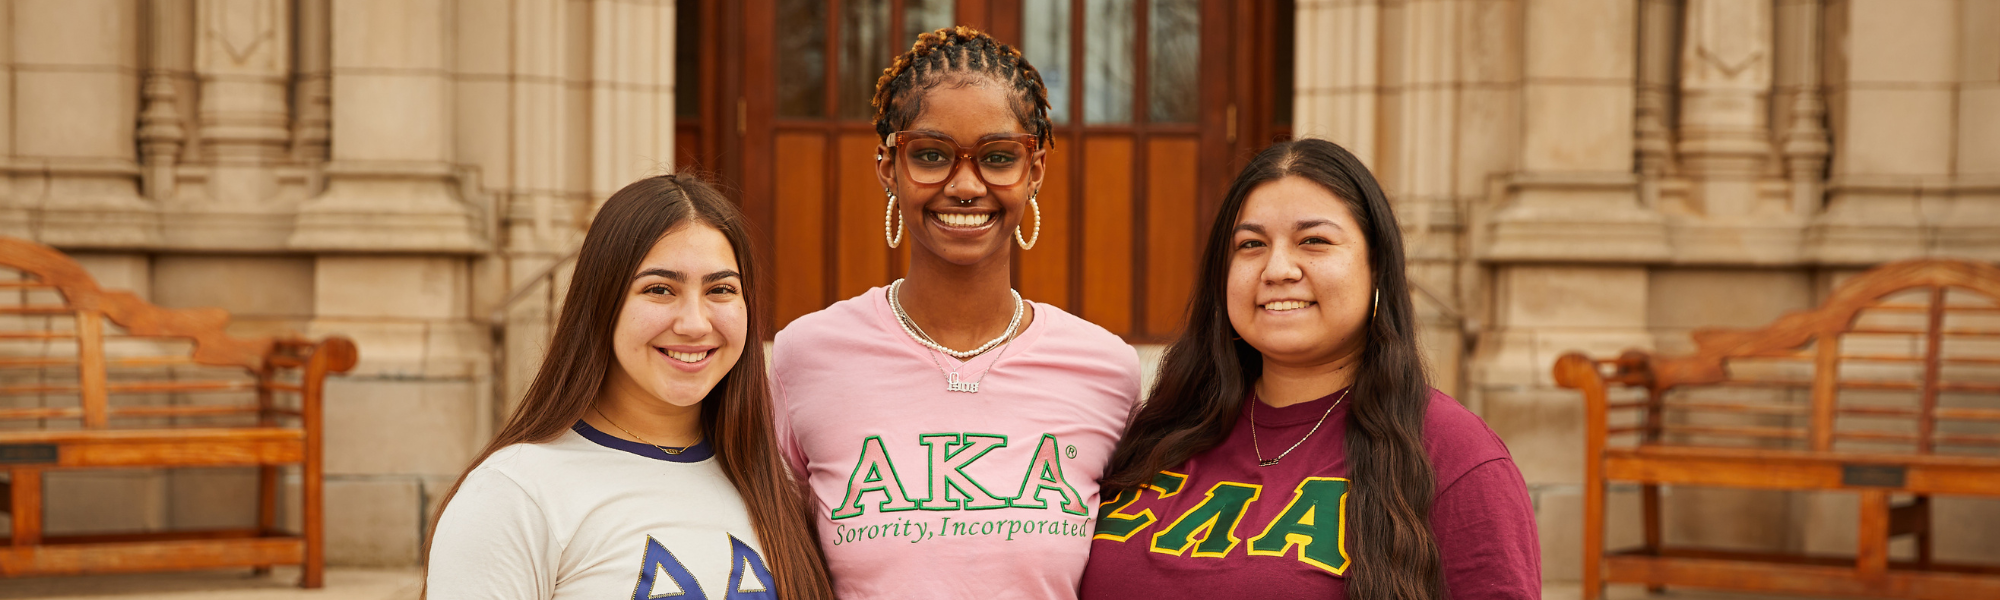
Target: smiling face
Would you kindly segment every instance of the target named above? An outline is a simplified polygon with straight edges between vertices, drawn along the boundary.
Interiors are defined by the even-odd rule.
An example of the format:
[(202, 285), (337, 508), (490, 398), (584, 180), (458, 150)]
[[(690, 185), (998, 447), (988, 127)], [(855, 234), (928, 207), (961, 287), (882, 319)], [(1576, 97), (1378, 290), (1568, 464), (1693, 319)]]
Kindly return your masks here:
[[(1040, 149), (1027, 156), (999, 156), (976, 150), (992, 137), (1028, 134), (1011, 109), (1010, 99), (1015, 92), (992, 80), (981, 78), (964, 85), (941, 85), (921, 92), (923, 110), (903, 131), (922, 132), (947, 139), (973, 153), (972, 160), (962, 163), (949, 178), (934, 184), (921, 184), (911, 179), (909, 168), (926, 169), (935, 165), (899, 165), (906, 150), (915, 151), (919, 162), (952, 160), (933, 150), (882, 147), (876, 170), (882, 186), (895, 192), (908, 234), (916, 246), (952, 264), (969, 265), (1007, 256), (1009, 241), (1027, 211), (1030, 194), (1042, 184), (1046, 152)], [(1007, 187), (989, 186), (979, 178), (974, 161), (1017, 161), (1027, 169), (1019, 182)]]
[(1323, 364), (1358, 352), (1366, 341), (1363, 329), (1370, 317), (1373, 289), (1367, 241), (1346, 203), (1325, 188), (1301, 177), (1289, 176), (1259, 186), (1248, 194), (1234, 230), (1227, 286), (1227, 311), (1233, 329), (1268, 361), (1296, 365)]
[(745, 348), (748, 312), (742, 279), (733, 249), (724, 234), (705, 223), (693, 222), (669, 232), (651, 247), (626, 287), (626, 296), (611, 339), (617, 363), (608, 383), (613, 394), (623, 400), (658, 401), (681, 407), (696, 406), (736, 363)]

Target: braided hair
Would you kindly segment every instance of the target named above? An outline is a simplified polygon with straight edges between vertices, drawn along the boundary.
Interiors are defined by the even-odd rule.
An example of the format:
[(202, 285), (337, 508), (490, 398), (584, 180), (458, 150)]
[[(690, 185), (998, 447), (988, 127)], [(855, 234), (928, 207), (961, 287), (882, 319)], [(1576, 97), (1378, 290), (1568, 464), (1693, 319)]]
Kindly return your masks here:
[(1052, 142), (1047, 91), (1041, 76), (1017, 48), (1000, 42), (988, 34), (966, 26), (954, 26), (921, 34), (910, 50), (897, 57), (877, 81), (875, 95), (871, 103), (876, 109), (874, 123), (877, 135), (884, 138), (914, 121), (922, 111), (922, 94), (914, 93), (947, 84), (961, 86), (977, 83), (975, 78), (986, 78), (1009, 86), (1016, 94), (1011, 104), (1015, 117), (1028, 132), (1036, 137), (1041, 147), (1049, 147)]

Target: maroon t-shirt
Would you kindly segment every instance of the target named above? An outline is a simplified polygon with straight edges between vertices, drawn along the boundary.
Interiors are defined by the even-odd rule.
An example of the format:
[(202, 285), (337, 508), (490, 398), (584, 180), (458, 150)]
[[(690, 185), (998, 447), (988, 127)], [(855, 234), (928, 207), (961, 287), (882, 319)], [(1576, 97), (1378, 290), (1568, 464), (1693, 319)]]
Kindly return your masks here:
[[(1303, 437), (1305, 441), (1276, 465), (1260, 467), (1253, 451), (1248, 408), (1222, 444), (1158, 475), (1149, 488), (1108, 497), (1101, 507), (1090, 558), (1081, 583), (1080, 598), (1166, 600), (1180, 598), (1345, 599), (1351, 551), (1347, 512), (1350, 485), (1368, 484), (1346, 480), (1345, 442), (1347, 403), (1326, 410), (1339, 394), (1287, 407), (1256, 406), (1257, 436), (1264, 458), (1273, 458)], [(1501, 440), (1479, 419), (1446, 395), (1433, 391), (1425, 420), (1424, 441), (1437, 478), (1430, 524), (1440, 549), (1448, 596), (1454, 600), (1541, 599), (1540, 557), (1532, 508), (1523, 479)], [(1324, 414), (1325, 422), (1309, 438), (1305, 435)]]

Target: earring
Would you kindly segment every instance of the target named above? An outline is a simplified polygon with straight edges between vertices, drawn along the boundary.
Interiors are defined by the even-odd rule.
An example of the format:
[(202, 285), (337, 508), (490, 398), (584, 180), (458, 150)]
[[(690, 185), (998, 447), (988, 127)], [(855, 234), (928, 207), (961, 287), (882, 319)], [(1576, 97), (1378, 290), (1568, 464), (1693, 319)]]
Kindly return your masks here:
[(1041, 222), (1038, 205), (1035, 200), (1038, 196), (1038, 189), (1031, 194), (1030, 201), (1030, 206), (1033, 212), (1034, 220), (1034, 235), (1033, 239), (1024, 239), (1019, 226), (1017, 224), (1016, 234), (1016, 238), (1023, 250), (1030, 250), (1039, 240), (1039, 232)]
[[(890, 248), (897, 248), (903, 238), (903, 222), (897, 209), (896, 196), (893, 192), (886, 190), (888, 201), (884, 223), (885, 237)], [(892, 230), (892, 220), (894, 225)]]
[(1374, 300), (1371, 309), (1370, 321), (1374, 319), (1376, 314), (1379, 309), (1380, 290), (1378, 286), (1374, 291)]

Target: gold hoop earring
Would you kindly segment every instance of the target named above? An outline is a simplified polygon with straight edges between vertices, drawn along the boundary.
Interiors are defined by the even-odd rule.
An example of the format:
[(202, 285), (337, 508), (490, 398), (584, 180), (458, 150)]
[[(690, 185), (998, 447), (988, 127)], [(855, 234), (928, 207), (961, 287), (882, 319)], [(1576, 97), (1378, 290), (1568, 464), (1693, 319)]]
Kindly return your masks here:
[(1020, 245), (1023, 250), (1031, 250), (1039, 240), (1039, 233), (1041, 222), (1038, 205), (1035, 200), (1038, 196), (1038, 189), (1033, 193), (1031, 193), (1030, 204), (1033, 213), (1034, 225), (1034, 235), (1033, 239), (1023, 239), (1020, 227), (1017, 225), (1015, 236)]
[[(903, 238), (903, 222), (897, 209), (896, 202), (896, 195), (892, 192), (885, 191), (888, 195), (888, 202), (884, 220), (885, 237), (890, 248), (897, 248)], [(893, 229), (891, 224), (893, 220)]]
[(1378, 286), (1374, 291), (1374, 300), (1371, 309), (1371, 314), (1370, 318), (1371, 322), (1375, 318), (1376, 314), (1379, 309), (1380, 291)]

